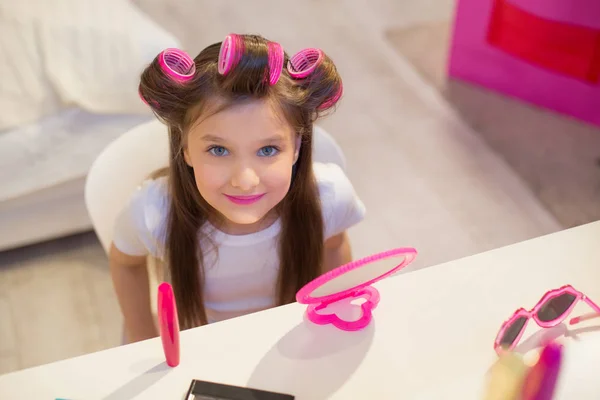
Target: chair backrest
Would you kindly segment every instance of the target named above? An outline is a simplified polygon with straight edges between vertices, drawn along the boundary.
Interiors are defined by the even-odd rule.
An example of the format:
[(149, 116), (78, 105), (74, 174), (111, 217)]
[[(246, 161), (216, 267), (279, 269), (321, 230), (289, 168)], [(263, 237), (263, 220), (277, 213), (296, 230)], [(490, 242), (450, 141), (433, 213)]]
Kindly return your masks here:
[[(169, 147), (167, 129), (161, 122), (154, 120), (129, 130), (109, 144), (97, 158), (91, 167), (87, 177), (85, 188), (85, 202), (94, 229), (104, 249), (108, 252), (112, 240), (114, 225), (117, 215), (127, 203), (134, 190), (155, 171), (168, 165)], [(313, 158), (314, 162), (335, 163), (345, 170), (346, 162), (343, 152), (332, 136), (320, 127), (315, 126), (314, 133)]]
[(346, 169), (346, 159), (342, 150), (334, 138), (329, 133), (319, 126), (314, 126), (313, 133), (313, 161), (323, 163), (331, 163), (339, 165), (345, 172)]
[(168, 137), (165, 126), (156, 119), (130, 129), (110, 143), (99, 155), (90, 168), (85, 185), (85, 202), (94, 229), (102, 245), (107, 253), (112, 242), (114, 223), (118, 214), (127, 203), (134, 190), (153, 172), (168, 165)]

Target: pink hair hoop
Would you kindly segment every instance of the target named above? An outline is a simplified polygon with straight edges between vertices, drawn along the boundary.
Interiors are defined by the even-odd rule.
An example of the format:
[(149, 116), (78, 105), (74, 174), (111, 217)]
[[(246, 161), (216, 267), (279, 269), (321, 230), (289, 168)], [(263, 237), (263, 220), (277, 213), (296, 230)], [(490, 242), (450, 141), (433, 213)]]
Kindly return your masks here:
[(173, 48), (168, 48), (160, 53), (158, 57), (159, 64), (163, 72), (168, 75), (176, 81), (180, 82), (184, 82), (192, 79), (196, 71), (195, 64), (192, 58), (188, 54), (181, 50)]
[[(227, 75), (240, 61), (244, 52), (244, 42), (241, 35), (233, 34), (229, 34), (222, 42), (219, 54), (218, 65), (218, 72), (222, 75)], [(275, 42), (268, 42), (268, 56), (269, 74), (268, 81), (271, 86), (276, 84), (280, 77), (283, 66), (284, 58), (284, 51), (281, 45)]]
[[(370, 285), (397, 272), (412, 262), (415, 258), (417, 253), (414, 248), (397, 248), (361, 259), (341, 266), (318, 277), (307, 284), (297, 292), (296, 299), (299, 303), (308, 304), (306, 315), (311, 322), (321, 325), (331, 324), (342, 330), (351, 331), (363, 329), (372, 321), (372, 311), (378, 305), (380, 298), (379, 291)], [(328, 314), (318, 313), (330, 305), (345, 299), (353, 300), (362, 299), (366, 300), (361, 305), (362, 317), (353, 321), (347, 321), (341, 318), (336, 314)], [(365, 275), (361, 275), (359, 269), (371, 263), (394, 257), (403, 257), (402, 261), (395, 266), (383, 271), (377, 270), (371, 273), (369, 278), (363, 278), (369, 274), (367, 269)], [(346, 285), (342, 288), (331, 283), (336, 279), (345, 275), (349, 281), (361, 279), (359, 283), (354, 282)], [(336, 288), (329, 290), (333, 293), (319, 294), (319, 290), (326, 291), (327, 284)], [(357, 278), (358, 274), (362, 278)]]
[(287, 67), (290, 76), (295, 79), (301, 79), (305, 78), (313, 72), (321, 63), (324, 57), (323, 52), (319, 49), (311, 48), (307, 48), (296, 53), (289, 61)]

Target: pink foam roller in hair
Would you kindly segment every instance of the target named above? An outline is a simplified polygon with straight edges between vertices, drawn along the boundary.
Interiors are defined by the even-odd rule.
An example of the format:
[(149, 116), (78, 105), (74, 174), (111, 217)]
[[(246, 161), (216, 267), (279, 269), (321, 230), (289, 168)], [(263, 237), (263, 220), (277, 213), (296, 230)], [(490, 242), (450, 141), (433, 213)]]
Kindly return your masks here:
[(273, 42), (268, 42), (268, 61), (270, 73), (269, 80), (269, 84), (272, 86), (276, 84), (280, 78), (283, 67), (284, 57), (284, 52), (283, 48), (279, 43)]
[(218, 72), (222, 75), (227, 75), (233, 67), (235, 67), (240, 60), (244, 50), (243, 41), (242, 37), (236, 34), (229, 34), (222, 42), (219, 54), (218, 63)]
[(289, 61), (287, 67), (289, 73), (292, 78), (299, 79), (305, 78), (313, 72), (317, 66), (321, 64), (324, 56), (322, 51), (320, 49), (308, 48), (297, 52)]
[(152, 107), (159, 108), (159, 104), (154, 100), (151, 100), (152, 105), (149, 104), (143, 96), (140, 90), (138, 88), (138, 94), (143, 103), (150, 107)]
[(140, 98), (144, 104), (149, 105), (147, 101), (146, 101), (142, 95), (140, 90), (138, 90), (138, 94)]
[(179, 336), (180, 330), (175, 297), (170, 283), (162, 282), (158, 289), (158, 317), (160, 334), (167, 365), (171, 367), (176, 367), (180, 361), (180, 347)]
[(334, 105), (341, 97), (343, 93), (343, 86), (342, 82), (340, 82), (340, 86), (336, 94), (321, 104), (318, 108), (320, 110), (326, 109)]
[(159, 54), (158, 60), (162, 70), (169, 76), (176, 81), (180, 82), (184, 82), (192, 79), (196, 71), (194, 61), (188, 54), (181, 50), (173, 48), (169, 48)]

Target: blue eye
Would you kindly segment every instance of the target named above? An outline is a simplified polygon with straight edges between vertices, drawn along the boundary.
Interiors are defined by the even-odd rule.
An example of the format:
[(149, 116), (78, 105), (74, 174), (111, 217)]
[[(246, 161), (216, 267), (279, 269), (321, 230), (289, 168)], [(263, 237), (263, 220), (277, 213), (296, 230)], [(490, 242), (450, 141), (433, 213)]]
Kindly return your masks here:
[(258, 151), (258, 155), (262, 157), (271, 157), (275, 155), (279, 152), (279, 149), (274, 146), (265, 146)]
[(217, 157), (222, 157), (227, 155), (228, 154), (229, 154), (228, 150), (221, 146), (213, 146), (207, 151), (213, 155)]

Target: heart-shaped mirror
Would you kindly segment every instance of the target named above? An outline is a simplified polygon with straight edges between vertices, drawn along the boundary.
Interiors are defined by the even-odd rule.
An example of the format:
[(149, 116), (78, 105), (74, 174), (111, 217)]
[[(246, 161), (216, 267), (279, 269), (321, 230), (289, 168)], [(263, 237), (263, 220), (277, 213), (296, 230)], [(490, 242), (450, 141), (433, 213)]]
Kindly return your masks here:
[[(352, 262), (341, 266), (320, 276), (303, 287), (297, 294), (296, 298), (299, 303), (309, 304), (307, 312), (309, 320), (318, 324), (324, 324), (331, 323), (340, 329), (349, 330), (363, 329), (371, 320), (371, 311), (376, 307), (379, 300), (379, 294), (376, 289), (370, 286), (374, 282), (385, 278), (397, 272), (412, 262), (416, 256), (417, 252), (414, 248), (397, 248)], [(324, 312), (325, 308), (342, 306), (347, 303), (349, 308), (352, 300), (362, 297), (366, 300), (360, 305), (363, 315), (352, 321), (339, 317), (344, 312)], [(350, 297), (351, 302), (347, 301)]]
[(351, 296), (340, 299), (336, 301), (308, 305), (307, 314), (309, 320), (317, 324), (322, 325), (331, 324), (340, 329), (348, 331), (353, 331), (362, 329), (368, 325), (372, 318), (372, 311), (377, 305), (379, 301), (379, 293), (374, 287), (366, 287), (358, 292), (355, 296)]

